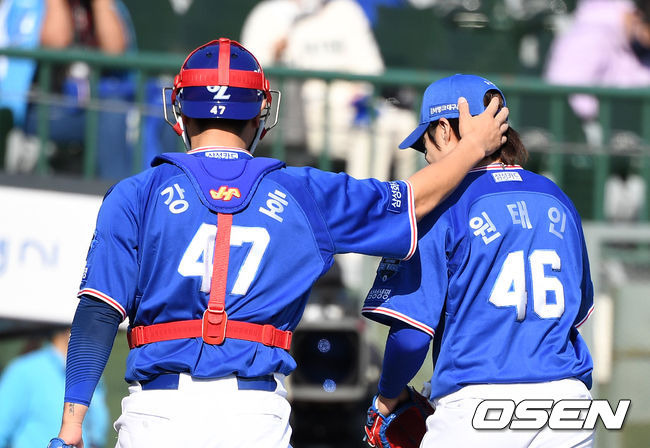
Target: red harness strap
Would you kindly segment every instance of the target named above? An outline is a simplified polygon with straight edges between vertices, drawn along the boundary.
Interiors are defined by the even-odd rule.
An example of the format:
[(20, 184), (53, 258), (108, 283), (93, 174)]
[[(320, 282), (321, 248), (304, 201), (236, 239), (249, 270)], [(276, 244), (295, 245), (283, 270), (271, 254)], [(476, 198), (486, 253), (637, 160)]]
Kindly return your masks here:
[(217, 345), (222, 344), (226, 338), (231, 338), (263, 343), (265, 345), (289, 350), (293, 332), (280, 330), (271, 325), (263, 325), (238, 321), (229, 321), (225, 309), (225, 301), (230, 242), (230, 232), (232, 224), (232, 215), (219, 213), (213, 260), (213, 268), (208, 306), (203, 315), (203, 319), (187, 320), (134, 327), (126, 334), (130, 348), (138, 347), (149, 343), (163, 341), (187, 338), (202, 337), (206, 343)]

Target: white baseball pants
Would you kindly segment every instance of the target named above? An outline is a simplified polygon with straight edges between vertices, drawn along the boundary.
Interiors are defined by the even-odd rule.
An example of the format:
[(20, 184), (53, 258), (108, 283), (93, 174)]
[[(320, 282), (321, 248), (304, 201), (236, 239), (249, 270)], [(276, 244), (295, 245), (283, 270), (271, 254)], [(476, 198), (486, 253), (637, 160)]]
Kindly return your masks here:
[(435, 413), (427, 419), (427, 430), (420, 447), (425, 448), (477, 447), (490, 448), (592, 448), (594, 443), (594, 430), (551, 430), (546, 426), (538, 430), (475, 430), (471, 424), (478, 404), (485, 399), (512, 400), (517, 403), (525, 399), (552, 399), (556, 401), (563, 399), (592, 399), (589, 391), (581, 381), (574, 379), (566, 379), (543, 383), (521, 384), (495, 384), (471, 385), (434, 401)]
[(284, 375), (275, 374), (277, 389), (272, 392), (261, 390), (240, 390), (237, 379), (233, 376), (212, 380), (193, 380), (189, 375), (180, 374), (177, 388), (170, 390), (145, 390), (137, 383), (129, 387), (129, 395), (122, 400), (122, 414), (114, 425), (118, 435), (116, 448), (139, 448), (143, 447), (160, 448), (184, 447), (199, 448), (273, 448), (290, 447), (291, 428), (289, 423), (290, 405), (286, 398), (287, 394), (284, 384)]

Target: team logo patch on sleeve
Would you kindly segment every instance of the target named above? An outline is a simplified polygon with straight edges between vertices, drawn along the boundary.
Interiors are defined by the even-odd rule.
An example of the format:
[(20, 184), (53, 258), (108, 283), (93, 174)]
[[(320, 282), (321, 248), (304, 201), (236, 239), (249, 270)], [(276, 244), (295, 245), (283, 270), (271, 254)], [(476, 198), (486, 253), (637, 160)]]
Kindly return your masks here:
[(87, 280), (89, 268), (90, 268), (90, 261), (91, 255), (94, 250), (99, 244), (99, 239), (97, 229), (95, 229), (87, 252), (86, 259), (86, 263), (82, 273), (82, 276), (80, 289), (83, 289)]
[(401, 260), (392, 258), (383, 258), (380, 263), (377, 272), (377, 277), (385, 282), (392, 277), (399, 271), (400, 267)]
[(407, 205), (407, 201), (408, 195), (406, 185), (402, 182), (392, 181), (388, 183), (390, 191), (390, 198), (387, 210), (394, 213), (401, 213), (403, 209), (402, 207)]

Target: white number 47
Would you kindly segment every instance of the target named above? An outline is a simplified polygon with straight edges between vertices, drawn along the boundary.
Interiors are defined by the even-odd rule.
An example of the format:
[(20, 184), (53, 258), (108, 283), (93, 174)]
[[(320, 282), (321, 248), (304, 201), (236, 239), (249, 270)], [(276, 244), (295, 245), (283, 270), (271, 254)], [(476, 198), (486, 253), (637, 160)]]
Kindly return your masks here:
[[(236, 295), (245, 295), (254, 279), (267, 247), (270, 241), (270, 236), (267, 230), (262, 227), (231, 226), (230, 246), (241, 246), (246, 243), (252, 245), (238, 272), (231, 294)], [(185, 251), (178, 268), (179, 274), (186, 277), (195, 276), (202, 277), (201, 291), (209, 293), (212, 273), (212, 266), (216, 233), (217, 229), (215, 225), (203, 223), (199, 228)]]
[[(533, 300), (533, 307), (536, 314), (541, 318), (558, 318), (562, 316), (565, 307), (563, 285), (557, 277), (545, 276), (544, 267), (550, 265), (553, 271), (559, 271), (561, 267), (561, 261), (555, 250), (534, 250), (529, 257), (529, 262), (532, 282)], [(518, 321), (522, 321), (526, 316), (526, 307), (528, 299), (526, 284), (525, 260), (523, 251), (516, 251), (508, 254), (502, 266), (488, 301), (499, 307), (515, 307)], [(548, 303), (548, 292), (554, 293), (556, 303)]]
[(214, 115), (220, 115), (224, 113), (225, 112), (226, 106), (222, 105), (215, 105), (210, 109), (210, 113), (211, 113)]

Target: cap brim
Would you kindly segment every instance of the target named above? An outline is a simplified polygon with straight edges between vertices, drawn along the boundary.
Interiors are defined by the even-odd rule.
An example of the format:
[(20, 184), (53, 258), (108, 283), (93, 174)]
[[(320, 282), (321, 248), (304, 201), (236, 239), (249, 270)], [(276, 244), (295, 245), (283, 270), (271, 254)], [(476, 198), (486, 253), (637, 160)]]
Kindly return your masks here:
[(421, 138), (429, 125), (428, 121), (427, 123), (420, 124), (420, 125), (400, 143), (399, 148), (402, 149), (412, 148), (422, 152), (426, 151)]

